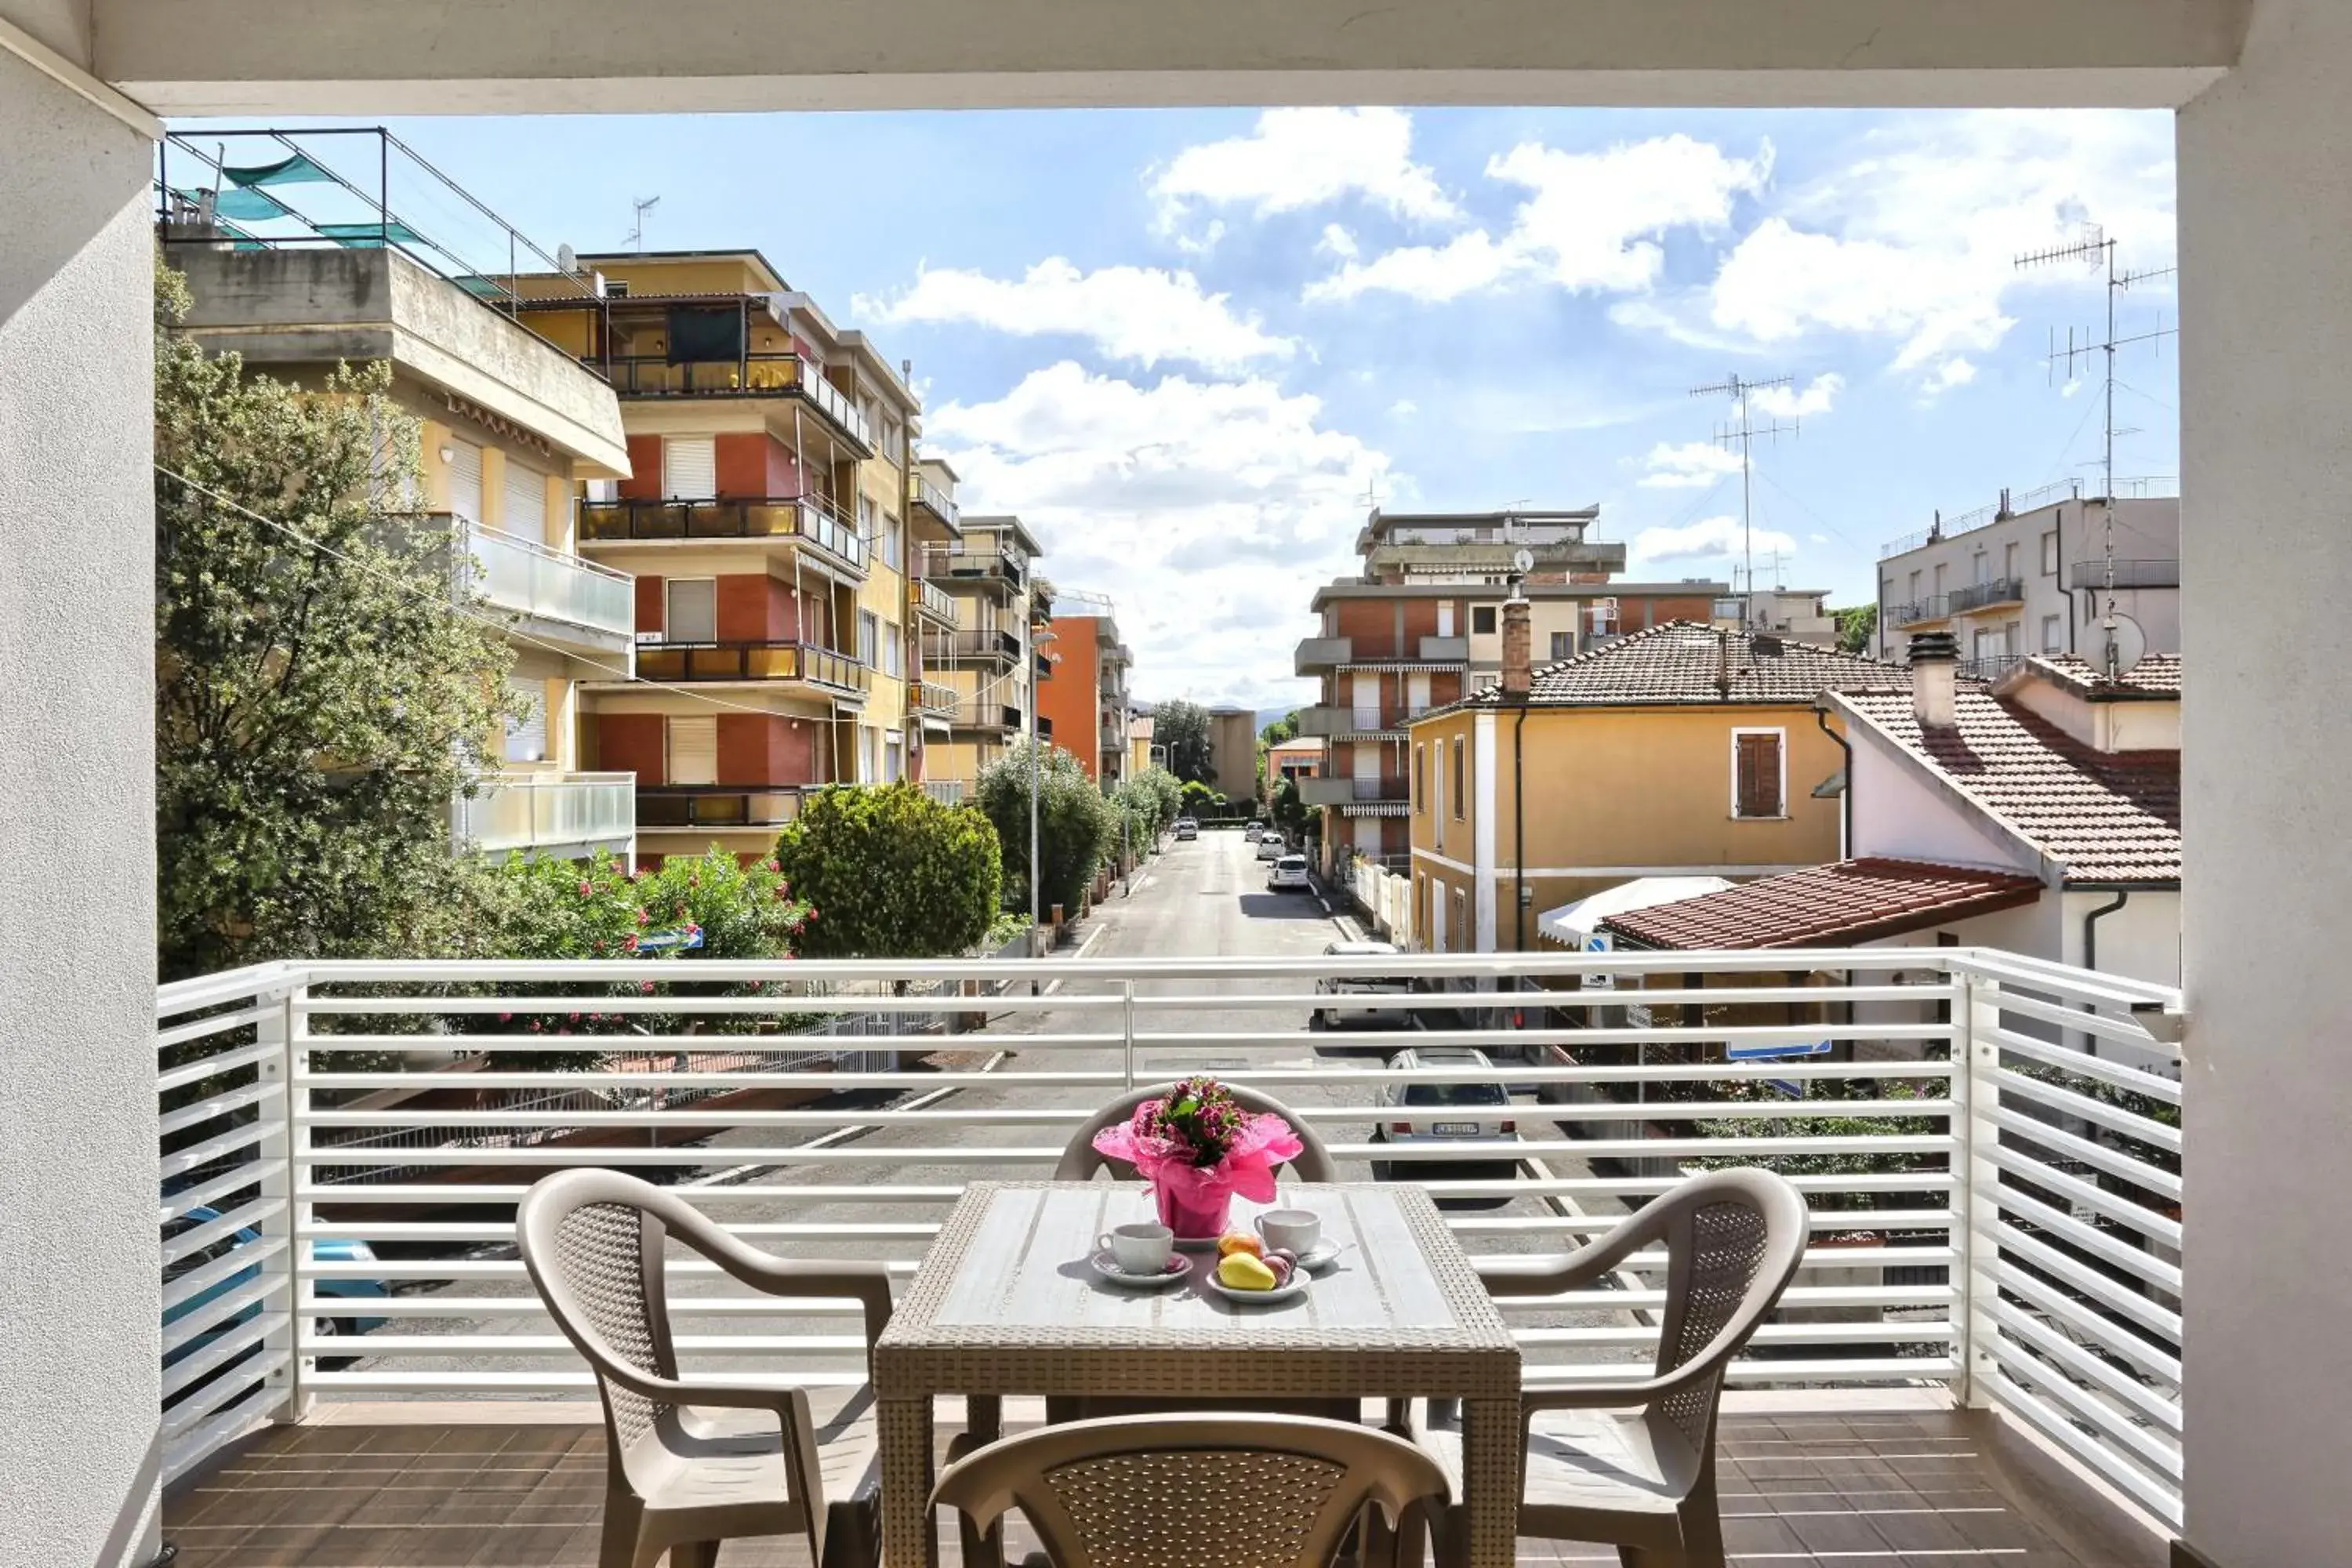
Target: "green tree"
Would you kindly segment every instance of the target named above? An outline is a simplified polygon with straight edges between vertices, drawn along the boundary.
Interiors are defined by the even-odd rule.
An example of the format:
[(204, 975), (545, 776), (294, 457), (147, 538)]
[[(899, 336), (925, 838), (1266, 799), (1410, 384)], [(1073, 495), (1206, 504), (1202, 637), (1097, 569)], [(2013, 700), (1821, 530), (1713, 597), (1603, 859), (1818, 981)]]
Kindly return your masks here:
[(1212, 813), (1229, 804), (1227, 796), (1216, 791), (1208, 784), (1198, 781), (1188, 781), (1181, 787), (1181, 806), (1184, 813), (1197, 816), (1204, 813)]
[(1850, 653), (1866, 652), (1877, 625), (1878, 609), (1874, 603), (1842, 608), (1833, 608), (1828, 611), (1836, 626), (1837, 646), (1840, 650)]
[(981, 812), (932, 800), (919, 784), (902, 782), (884, 788), (828, 788), (808, 799), (777, 840), (776, 865), (797, 896), (814, 904), (821, 916), (803, 935), (802, 949), (812, 955), (913, 958), (960, 954), (982, 941), (999, 910), (1003, 877), (997, 831)]
[[(1045, 743), (1037, 748), (1038, 795), (1039, 888), (1041, 910), (1058, 903), (1073, 915), (1108, 852), (1115, 846), (1118, 823), (1115, 809), (1069, 752)], [(979, 805), (996, 831), (1008, 894), (1026, 902), (1029, 875), (1031, 743), (1024, 739), (982, 770), (976, 789)]]
[(1155, 743), (1165, 747), (1168, 769), (1181, 782), (1208, 784), (1215, 781), (1215, 765), (1211, 740), (1210, 716), (1206, 709), (1191, 701), (1174, 700), (1158, 704), (1153, 712)]
[(1296, 778), (1286, 776), (1281, 779), (1275, 792), (1271, 808), (1273, 820), (1296, 841), (1303, 837), (1311, 814), (1304, 803)]
[(1153, 833), (1161, 833), (1170, 829), (1183, 809), (1183, 792), (1181, 784), (1164, 767), (1153, 766), (1136, 775), (1131, 783), (1139, 796), (1148, 797)]
[(309, 955), (434, 956), (478, 950), (484, 925), (472, 915), (479, 872), (449, 853), (451, 797), (470, 791), (502, 718), (520, 715), (505, 680), (512, 656), (483, 605), (453, 594), (448, 535), (404, 513), (417, 469), (418, 424), (389, 398), (390, 367), (339, 368), (316, 393), (247, 372), (236, 355), (210, 356), (177, 330), (188, 305), (184, 282), (159, 265), (155, 353), (156, 752), (159, 968), (166, 979), (273, 958)]
[(1267, 746), (1278, 745), (1297, 736), (1300, 729), (1300, 710), (1293, 710), (1283, 717), (1265, 726), (1260, 732), (1260, 739)]

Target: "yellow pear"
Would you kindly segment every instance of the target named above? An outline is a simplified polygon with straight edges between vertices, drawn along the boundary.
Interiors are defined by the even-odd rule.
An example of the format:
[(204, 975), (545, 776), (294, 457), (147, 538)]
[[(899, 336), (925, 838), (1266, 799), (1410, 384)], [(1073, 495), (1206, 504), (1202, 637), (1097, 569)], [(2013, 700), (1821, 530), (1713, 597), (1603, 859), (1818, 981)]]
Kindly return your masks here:
[(1217, 1270), (1219, 1280), (1229, 1289), (1257, 1291), (1271, 1290), (1276, 1287), (1277, 1278), (1274, 1270), (1256, 1256), (1247, 1252), (1235, 1252), (1225, 1257), (1220, 1261)]

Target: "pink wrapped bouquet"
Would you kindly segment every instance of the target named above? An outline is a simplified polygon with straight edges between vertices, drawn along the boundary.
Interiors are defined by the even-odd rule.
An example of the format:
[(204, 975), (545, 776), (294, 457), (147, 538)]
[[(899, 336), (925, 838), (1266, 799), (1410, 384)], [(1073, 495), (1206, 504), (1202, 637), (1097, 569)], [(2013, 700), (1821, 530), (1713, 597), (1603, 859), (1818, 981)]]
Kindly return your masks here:
[(1247, 1111), (1213, 1077), (1198, 1076), (1180, 1081), (1162, 1098), (1142, 1101), (1129, 1122), (1102, 1131), (1094, 1139), (1094, 1148), (1105, 1156), (1132, 1164), (1155, 1190), (1160, 1220), (1187, 1240), (1213, 1237), (1224, 1231), (1230, 1201), (1236, 1193), (1262, 1203), (1275, 1197), (1275, 1167), (1298, 1156), (1304, 1144), (1281, 1116)]

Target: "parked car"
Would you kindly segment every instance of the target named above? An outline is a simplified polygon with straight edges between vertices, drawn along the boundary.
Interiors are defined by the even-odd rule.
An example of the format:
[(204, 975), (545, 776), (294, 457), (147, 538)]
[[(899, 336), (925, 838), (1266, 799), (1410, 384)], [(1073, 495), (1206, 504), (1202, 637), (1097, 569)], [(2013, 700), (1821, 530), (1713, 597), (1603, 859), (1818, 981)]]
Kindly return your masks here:
[[(1334, 1002), (1317, 1010), (1310, 1022), (1328, 1027), (1363, 1026), (1399, 1026), (1404, 1024), (1411, 1010), (1360, 999), (1408, 994), (1412, 989), (1410, 979), (1391, 976), (1322, 977), (1316, 982), (1318, 994), (1334, 996)], [(1355, 958), (1396, 955), (1402, 951), (1393, 943), (1378, 941), (1342, 941), (1326, 944), (1325, 956)]]
[(1198, 823), (1191, 817), (1179, 817), (1173, 825), (1174, 838), (1180, 841), (1198, 839)]
[[(1495, 1070), (1485, 1052), (1466, 1047), (1427, 1047), (1401, 1050), (1388, 1063), (1391, 1070), (1460, 1068), (1463, 1081), (1425, 1080), (1395, 1082), (1383, 1086), (1379, 1101), (1388, 1112), (1374, 1126), (1370, 1139), (1375, 1144), (1431, 1149), (1510, 1138), (1516, 1135), (1516, 1121), (1446, 1116), (1447, 1110), (1493, 1109), (1510, 1105), (1508, 1091), (1502, 1084), (1479, 1078)], [(1517, 1161), (1489, 1156), (1454, 1161), (1415, 1160), (1400, 1162), (1372, 1159), (1372, 1172), (1377, 1180), (1507, 1180), (1517, 1175)]]
[[(261, 1278), (261, 1263), (257, 1260), (225, 1270), (184, 1299), (166, 1304), (160, 1320), (165, 1327), (190, 1319), (204, 1319), (213, 1305), (239, 1295)], [(167, 1294), (177, 1281), (261, 1243), (263, 1237), (251, 1227), (238, 1227), (173, 1258), (163, 1269), (163, 1281)], [(165, 1369), (214, 1345), (258, 1316), (263, 1308), (255, 1300), (228, 1311), (163, 1355)], [(389, 1292), (383, 1281), (362, 1278), (324, 1278), (312, 1281), (316, 1295), (355, 1303), (385, 1297)], [(377, 1259), (365, 1241), (337, 1237), (310, 1242), (313, 1262), (373, 1264)], [(312, 1323), (313, 1334), (349, 1337), (362, 1334), (386, 1322), (383, 1317), (353, 1315), (318, 1318)], [(163, 1239), (166, 1245), (224, 1217), (217, 1210), (201, 1205), (165, 1224)], [(220, 1376), (257, 1352), (258, 1344), (244, 1349), (214, 1370), (167, 1396), (166, 1405)]]
[(1277, 860), (1284, 856), (1286, 846), (1280, 833), (1265, 833), (1256, 840), (1256, 858), (1260, 860)]
[(1291, 853), (1279, 855), (1270, 874), (1267, 885), (1270, 890), (1294, 890), (1311, 891), (1313, 886), (1304, 854)]
[(1265, 830), (1264, 825), (1254, 820), (1246, 825), (1244, 836), (1248, 842), (1255, 843), (1259, 841)]

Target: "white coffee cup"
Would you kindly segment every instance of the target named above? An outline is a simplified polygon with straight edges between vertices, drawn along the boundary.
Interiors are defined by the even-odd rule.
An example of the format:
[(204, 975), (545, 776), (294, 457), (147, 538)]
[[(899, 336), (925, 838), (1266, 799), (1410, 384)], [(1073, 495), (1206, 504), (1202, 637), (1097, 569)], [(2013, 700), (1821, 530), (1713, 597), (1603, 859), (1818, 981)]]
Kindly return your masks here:
[(1121, 1226), (1097, 1237), (1097, 1249), (1108, 1250), (1122, 1271), (1132, 1274), (1163, 1272), (1172, 1253), (1173, 1233), (1167, 1226), (1147, 1222)]
[(1315, 1214), (1300, 1209), (1276, 1209), (1259, 1214), (1255, 1222), (1259, 1234), (1269, 1247), (1286, 1249), (1296, 1256), (1304, 1257), (1317, 1247), (1320, 1239), (1320, 1219)]

